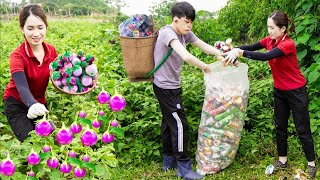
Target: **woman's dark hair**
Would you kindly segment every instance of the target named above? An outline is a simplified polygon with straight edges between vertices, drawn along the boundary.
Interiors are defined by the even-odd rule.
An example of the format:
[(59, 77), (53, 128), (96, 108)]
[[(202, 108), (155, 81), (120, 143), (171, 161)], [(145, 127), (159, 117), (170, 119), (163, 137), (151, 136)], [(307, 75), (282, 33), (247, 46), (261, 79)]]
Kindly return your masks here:
[(31, 4), (26, 6), (20, 11), (19, 18), (20, 27), (22, 30), (28, 17), (32, 14), (38, 17), (43, 21), (46, 26), (47, 27), (48, 27), (47, 18), (44, 11), (40, 6), (35, 4)]
[(287, 14), (284, 13), (284, 12), (277, 10), (274, 11), (270, 14), (268, 18), (270, 18), (274, 20), (276, 26), (279, 26), (277, 27), (282, 28), (284, 25), (286, 28), (286, 32), (288, 28), (288, 26), (289, 22), (290, 23), (290, 27), (289, 31), (290, 33), (295, 32), (295, 26), (293, 20), (290, 18), (288, 18)]
[(193, 22), (195, 18), (195, 10), (193, 6), (190, 3), (186, 2), (176, 2), (171, 9), (171, 15), (173, 19), (176, 15), (178, 18), (185, 17)]

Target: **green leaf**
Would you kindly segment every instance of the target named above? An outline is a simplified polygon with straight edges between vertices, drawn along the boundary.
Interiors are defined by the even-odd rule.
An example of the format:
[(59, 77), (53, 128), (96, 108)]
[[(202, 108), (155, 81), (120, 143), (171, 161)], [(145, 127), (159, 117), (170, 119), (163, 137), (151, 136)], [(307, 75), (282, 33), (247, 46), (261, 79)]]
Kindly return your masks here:
[(39, 154), (41, 159), (44, 159), (48, 157), (51, 157), (51, 153), (49, 152), (44, 152), (46, 153), (41, 153)]
[(107, 123), (109, 122), (109, 121), (108, 117), (104, 116), (99, 116), (98, 119)]
[(96, 170), (95, 174), (98, 176), (103, 176), (105, 172), (106, 168), (106, 167), (100, 164), (98, 165), (96, 165)]
[(114, 128), (114, 127), (110, 129), (110, 133), (112, 133), (118, 137), (124, 138), (124, 131), (120, 128)]
[(61, 172), (55, 169), (51, 171), (50, 175), (50, 179), (58, 180), (61, 179), (61, 175), (60, 177), (61, 173)]
[(117, 143), (117, 151), (121, 152), (123, 148), (123, 147), (127, 144), (123, 143), (119, 142), (121, 143)]
[(309, 18), (305, 18), (302, 23), (304, 25), (309, 25), (310, 23), (310, 19)]
[(298, 1), (297, 5), (295, 6), (295, 10), (296, 10), (302, 5), (304, 1)]
[[(317, 38), (312, 38), (314, 39), (310, 39), (308, 42), (308, 46), (309, 46), (311, 50), (316, 50), (314, 51), (320, 50), (320, 49), (316, 49), (319, 48), (320, 45), (318, 42), (319, 42), (320, 38), (319, 39)], [(318, 44), (319, 46), (317, 46)]]
[(320, 51), (320, 43), (318, 44), (313, 48), (311, 48), (317, 51)]
[(311, 7), (313, 6), (313, 2), (312, 1), (308, 3), (303, 5), (302, 8), (305, 12), (305, 13), (309, 12)]
[(320, 66), (316, 63), (312, 63), (314, 64), (310, 64), (312, 65), (308, 68), (309, 72), (314, 71), (316, 71), (320, 69)]
[(308, 76), (308, 80), (310, 84), (317, 80), (319, 78), (320, 74), (318, 71), (313, 71), (311, 72), (310, 72)]
[(34, 177), (30, 177), (29, 175), (28, 180), (38, 180), (38, 178)]
[(78, 165), (81, 167), (82, 165), (82, 161), (77, 158), (71, 158), (69, 157), (67, 161), (68, 162)]
[(314, 62), (320, 63), (320, 52), (319, 54), (315, 54), (313, 57), (313, 59), (316, 61)]
[(303, 30), (305, 29), (305, 26), (301, 25), (300, 25), (296, 27), (295, 30), (297, 35)]
[(91, 120), (82, 118), (78, 120), (81, 121), (79, 122), (86, 124), (90, 126), (90, 128), (92, 128), (92, 124)]
[(7, 140), (12, 138), (12, 136), (6, 134), (0, 137), (0, 141)]
[(305, 49), (302, 51), (297, 52), (297, 57), (300, 62), (307, 54), (307, 49)]
[(127, 114), (123, 112), (118, 112), (117, 117), (118, 120), (124, 120)]
[(91, 163), (89, 163), (85, 162), (84, 164), (83, 162), (83, 167), (88, 167), (86, 168), (93, 169), (95, 171), (96, 171), (96, 167), (95, 164)]
[(318, 105), (315, 103), (310, 103), (309, 106), (309, 110), (311, 111), (317, 109), (318, 109)]
[(7, 126), (6, 125), (0, 122), (0, 128)]
[(116, 167), (118, 163), (117, 159), (112, 155), (110, 156), (104, 156), (103, 159), (104, 159), (106, 164), (111, 167)]
[(310, 125), (312, 134), (313, 133), (317, 131), (316, 119), (310, 119)]
[(157, 156), (160, 156), (160, 151), (159, 150), (155, 150), (154, 152), (153, 150), (153, 154)]
[[(12, 175), (14, 176), (9, 177), (10, 180), (21, 179), (25, 179), (27, 176), (26, 175), (21, 173), (22, 172), (16, 172)], [(4, 179), (8, 177), (5, 176), (1, 175), (1, 179)]]
[(297, 40), (298, 43), (306, 44), (310, 37), (310, 35), (306, 33), (302, 34), (304, 35), (298, 37)]

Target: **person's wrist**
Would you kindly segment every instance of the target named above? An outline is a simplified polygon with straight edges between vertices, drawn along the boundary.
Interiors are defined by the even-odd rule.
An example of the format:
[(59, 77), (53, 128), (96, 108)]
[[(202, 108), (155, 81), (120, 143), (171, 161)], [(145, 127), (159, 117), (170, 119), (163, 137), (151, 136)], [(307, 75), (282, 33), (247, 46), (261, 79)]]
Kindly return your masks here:
[(32, 102), (27, 102), (26, 106), (29, 108), (33, 105), (39, 102), (35, 101), (30, 101)]
[(239, 56), (243, 56), (244, 50), (238, 49)]
[(205, 70), (209, 67), (208, 64), (206, 64), (204, 65), (202, 70)]

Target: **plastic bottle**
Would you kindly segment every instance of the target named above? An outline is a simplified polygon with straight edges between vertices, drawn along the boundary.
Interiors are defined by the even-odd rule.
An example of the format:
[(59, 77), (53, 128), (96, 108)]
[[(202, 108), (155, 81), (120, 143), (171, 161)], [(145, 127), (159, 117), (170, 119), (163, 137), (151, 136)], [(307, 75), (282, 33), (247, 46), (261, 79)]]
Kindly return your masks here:
[(272, 164), (270, 166), (269, 164), (266, 168), (265, 173), (267, 175), (271, 175), (273, 173), (274, 167)]

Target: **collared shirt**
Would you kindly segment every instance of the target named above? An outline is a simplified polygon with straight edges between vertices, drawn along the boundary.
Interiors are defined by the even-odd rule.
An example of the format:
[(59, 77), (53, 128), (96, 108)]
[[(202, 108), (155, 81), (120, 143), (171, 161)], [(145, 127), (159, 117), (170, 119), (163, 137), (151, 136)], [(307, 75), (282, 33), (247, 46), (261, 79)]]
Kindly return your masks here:
[[(16, 49), (10, 54), (10, 71), (11, 75), (17, 72), (24, 72), (26, 77), (29, 88), (36, 101), (41, 102), (39, 103), (46, 104), (45, 92), (48, 85), (49, 77), (49, 64), (54, 61), (54, 60), (58, 55), (54, 47), (51, 45), (44, 42), (42, 44), (44, 48), (45, 53), (43, 61), (41, 65), (33, 53), (29, 44), (26, 40)], [(11, 77), (9, 82), (5, 89), (4, 94), (4, 98), (5, 100), (10, 96), (16, 99), (22, 103), (22, 100), (17, 89), (14, 81), (12, 77)]]
[(273, 59), (268, 61), (271, 69), (274, 81), (274, 85), (276, 89), (283, 90), (290, 90), (302, 87), (306, 84), (306, 80), (301, 72), (298, 62), (295, 44), (293, 40), (285, 33), (277, 42), (269, 37), (263, 38), (265, 39), (260, 40), (260, 44), (267, 50), (270, 50), (277, 47), (284, 53), (284, 55)]

